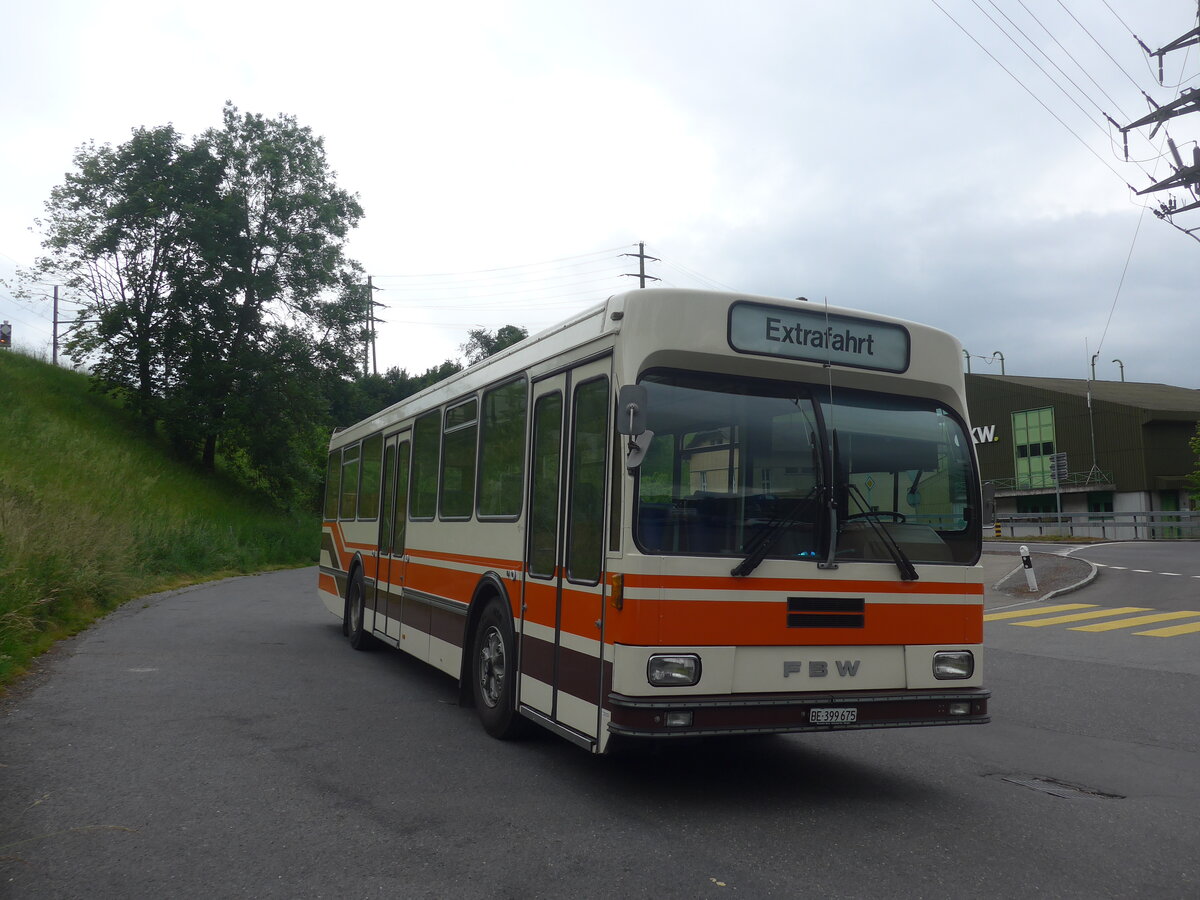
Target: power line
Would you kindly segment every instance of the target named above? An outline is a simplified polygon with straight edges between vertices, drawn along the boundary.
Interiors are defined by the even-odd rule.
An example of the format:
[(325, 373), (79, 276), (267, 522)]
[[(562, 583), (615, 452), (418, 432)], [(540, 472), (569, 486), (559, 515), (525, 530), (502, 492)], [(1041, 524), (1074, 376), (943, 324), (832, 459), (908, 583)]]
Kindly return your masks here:
[(1141, 87), (1121, 65), (1095, 37), (1079, 20), (1061, 0), (1056, 0), (1063, 9), (1071, 17), (1096, 45), (1140, 92)]
[(598, 267), (582, 268), (593, 263), (583, 264), (579, 267), (561, 267), (563, 271), (553, 274), (522, 273), (519, 269), (511, 269), (511, 274), (488, 277), (476, 277), (472, 278), (449, 275), (443, 280), (436, 279), (431, 276), (375, 276), (377, 281), (386, 281), (390, 290), (398, 289), (417, 290), (431, 288), (442, 289), (487, 287), (498, 282), (515, 283), (545, 282), (549, 283), (566, 279), (573, 279), (583, 275), (599, 274), (617, 268), (617, 262), (615, 256), (612, 261)]
[(572, 256), (561, 257), (545, 261), (485, 269), (454, 272), (432, 273), (409, 273), (397, 275), (384, 275), (374, 276), (378, 278), (453, 277), (472, 275), (480, 275), (549, 265), (574, 260), (581, 260), (603, 255), (616, 253), (623, 248), (615, 247), (610, 249)]
[(11, 312), (5, 312), (0, 318), (6, 318), (12, 321), (18, 322), (34, 331), (41, 331), (45, 326), (36, 325), (25, 320)]
[(680, 264), (664, 258), (662, 261), (665, 266), (675, 269), (696, 280), (703, 282), (712, 287), (737, 293), (737, 289), (728, 285), (692, 270)]
[(1121, 17), (1112, 7), (1108, 2), (1108, 0), (1102, 0), (1103, 3), (1109, 10), (1117, 20), (1136, 40), (1137, 36), (1124, 20)]
[[(1019, 49), (1040, 72), (1071, 101), (1082, 114), (1109, 140), (1115, 158), (1116, 154), (1116, 147), (1110, 131), (1107, 130), (1088, 113), (1069, 92), (1026, 51), (1014, 37), (1010, 34), (980, 6), (978, 0), (971, 0), (974, 4), (1011, 43)], [(1005, 13), (999, 8), (994, 0), (988, 0), (991, 4), (1017, 31), (1036, 50), (1090, 103), (1111, 122), (1113, 121), (1093, 99), (1059, 66)], [(1123, 155), (1125, 160), (1133, 163), (1142, 169), (1143, 173), (1149, 175), (1140, 164), (1151, 160), (1129, 160), (1127, 146)], [(1099, 85), (1068, 51), (1062, 48), (1077, 66), (1095, 84)], [(1061, 44), (1037, 18), (1030, 14), (1038, 24), (1061, 48)], [(1125, 115), (1115, 101), (1101, 88), (1101, 93), (1115, 105), (1118, 111)], [(1152, 159), (1162, 158), (1160, 154)]]
[(1132, 191), (1135, 189), (1102, 157), (1059, 116), (1044, 102), (1014, 73), (1006, 66), (976, 38), (936, 0), (930, 0), (940, 11), (1024, 90), (1071, 135), (1090, 153)]
[[(979, 5), (978, 0), (973, 0), (974, 4), (1026, 57), (1053, 84), (1091, 121), (1103, 130), (1080, 104), (1026, 50)], [(989, 0), (992, 6), (1032, 46), (1086, 99), (1102, 113), (1104, 112), (1095, 101), (1048, 56), (1004, 11), (999, 8), (994, 0)]]
[(1145, 213), (1144, 207), (1139, 215), (1137, 224), (1127, 256), (1102, 335), (1096, 352), (1100, 353), (1120, 295), (1140, 230)]
[[(1018, 0), (1021, 6), (1055, 44), (1104, 96), (1123, 117), (1126, 115), (1116, 100), (1112, 98), (1092, 75), (1058, 39), (1050, 31), (1032, 10), (1025, 4), (1024, 0)], [(1098, 105), (1088, 97), (1090, 101), (1100, 109)]]

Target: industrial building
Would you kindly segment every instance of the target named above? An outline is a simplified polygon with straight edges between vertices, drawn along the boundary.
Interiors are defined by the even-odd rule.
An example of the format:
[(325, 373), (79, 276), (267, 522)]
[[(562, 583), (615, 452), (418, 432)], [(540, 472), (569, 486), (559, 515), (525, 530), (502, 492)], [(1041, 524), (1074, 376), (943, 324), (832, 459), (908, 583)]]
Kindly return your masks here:
[(1189, 445), (1200, 421), (1200, 390), (1158, 384), (967, 373), (965, 377), (971, 423), (983, 481), (994, 489), (996, 517), (1027, 514), (1075, 513), (1075, 522), (1124, 518), (1121, 513), (1186, 511), (1197, 508), (1190, 494), (1197, 489), (1187, 477), (1197, 469), (1196, 457)]

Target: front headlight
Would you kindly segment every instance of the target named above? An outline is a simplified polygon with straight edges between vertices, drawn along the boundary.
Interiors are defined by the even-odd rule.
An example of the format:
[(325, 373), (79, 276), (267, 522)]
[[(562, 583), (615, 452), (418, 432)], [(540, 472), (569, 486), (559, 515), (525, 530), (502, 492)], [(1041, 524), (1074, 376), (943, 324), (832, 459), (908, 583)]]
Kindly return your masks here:
[(970, 678), (974, 671), (974, 660), (972, 651), (961, 650), (957, 651), (940, 651), (934, 654), (932, 664), (933, 675), (937, 679), (942, 680), (965, 679)]
[(699, 656), (694, 654), (651, 655), (647, 665), (647, 679), (650, 684), (656, 686), (692, 686), (699, 682), (701, 671), (701, 664)]

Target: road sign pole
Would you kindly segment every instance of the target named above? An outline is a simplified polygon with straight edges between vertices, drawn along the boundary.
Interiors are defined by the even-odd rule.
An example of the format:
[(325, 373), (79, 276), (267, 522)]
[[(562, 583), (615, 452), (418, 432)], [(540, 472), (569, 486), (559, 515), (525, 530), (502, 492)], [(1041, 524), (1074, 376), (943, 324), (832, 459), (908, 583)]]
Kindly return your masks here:
[(1035, 593), (1038, 589), (1036, 578), (1029, 549), (1026, 545), (1021, 545), (1019, 549), (1027, 583), (1028, 590)]

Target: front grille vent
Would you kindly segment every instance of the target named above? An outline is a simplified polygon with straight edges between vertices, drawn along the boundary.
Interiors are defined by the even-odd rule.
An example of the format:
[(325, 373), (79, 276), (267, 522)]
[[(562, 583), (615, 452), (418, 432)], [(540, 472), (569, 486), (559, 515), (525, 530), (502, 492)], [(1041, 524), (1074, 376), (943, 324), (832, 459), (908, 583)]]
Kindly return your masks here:
[(787, 627), (792, 628), (864, 628), (864, 618), (865, 602), (863, 598), (789, 597), (787, 601)]

